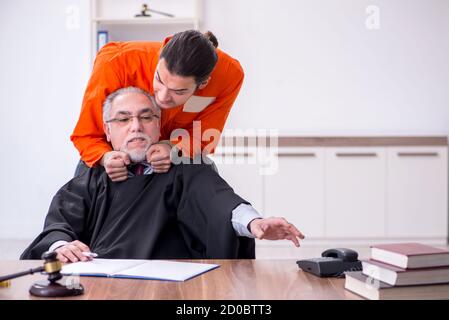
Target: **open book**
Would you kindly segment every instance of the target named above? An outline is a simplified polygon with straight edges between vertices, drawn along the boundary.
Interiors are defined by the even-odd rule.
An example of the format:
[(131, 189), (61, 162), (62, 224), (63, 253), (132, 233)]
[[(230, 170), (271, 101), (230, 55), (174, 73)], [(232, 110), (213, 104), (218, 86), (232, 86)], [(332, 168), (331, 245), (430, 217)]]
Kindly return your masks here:
[(102, 277), (127, 278), (153, 280), (184, 281), (211, 270), (220, 266), (213, 264), (156, 260), (136, 260), (114, 259), (95, 259), (87, 262), (80, 262), (68, 264), (63, 266), (61, 273), (65, 275), (96, 276)]

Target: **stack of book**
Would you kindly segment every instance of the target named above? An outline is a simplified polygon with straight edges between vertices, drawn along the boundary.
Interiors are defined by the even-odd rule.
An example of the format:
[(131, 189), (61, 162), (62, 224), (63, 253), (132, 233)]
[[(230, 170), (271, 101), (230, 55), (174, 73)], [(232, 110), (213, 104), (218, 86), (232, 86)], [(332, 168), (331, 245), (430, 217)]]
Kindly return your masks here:
[(362, 261), (363, 271), (346, 273), (346, 277), (345, 288), (365, 298), (373, 300), (396, 299), (449, 299), (449, 251), (444, 249), (437, 248), (418, 243), (399, 243), (395, 244), (387, 244), (371, 246), (371, 259)]

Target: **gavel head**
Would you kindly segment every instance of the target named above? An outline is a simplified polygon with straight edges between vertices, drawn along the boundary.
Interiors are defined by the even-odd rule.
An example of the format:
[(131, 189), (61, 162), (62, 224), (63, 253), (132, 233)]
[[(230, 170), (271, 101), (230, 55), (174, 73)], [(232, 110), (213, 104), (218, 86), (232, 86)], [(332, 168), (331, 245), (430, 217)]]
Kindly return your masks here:
[(44, 265), (44, 269), (45, 271), (48, 275), (48, 279), (50, 282), (54, 282), (62, 278), (62, 274), (60, 272), (62, 268), (62, 266), (60, 262), (57, 258), (57, 253), (55, 252), (46, 252), (42, 255), (42, 259), (44, 259), (45, 260)]
[(57, 258), (57, 254), (54, 252), (45, 252), (41, 258), (45, 260), (43, 268), (48, 275), (48, 280), (37, 282), (32, 285), (29, 292), (33, 295), (41, 297), (60, 297), (73, 296), (83, 294), (84, 290), (83, 286), (80, 283), (76, 286), (70, 286), (56, 281), (62, 278), (62, 274), (60, 273), (62, 266), (60, 262)]

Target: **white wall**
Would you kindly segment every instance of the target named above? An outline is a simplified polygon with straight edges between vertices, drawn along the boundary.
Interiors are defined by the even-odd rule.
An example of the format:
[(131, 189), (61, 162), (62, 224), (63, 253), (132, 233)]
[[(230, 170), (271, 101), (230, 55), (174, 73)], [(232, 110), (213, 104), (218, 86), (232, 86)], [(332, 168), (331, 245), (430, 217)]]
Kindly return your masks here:
[(78, 116), (83, 92), (89, 76), (89, 0), (8, 0), (0, 2), (0, 123), (0, 143), (2, 150), (0, 160), (0, 238), (32, 238), (40, 232), (51, 199), (55, 192), (72, 176), (79, 157), (69, 138)]
[[(246, 80), (229, 120), (228, 128), (278, 128), (281, 132), (309, 135), (408, 135), (449, 134), (449, 0), (279, 0), (204, 0), (202, 30), (211, 29), (218, 37), (221, 47), (240, 60), (246, 72)], [(52, 196), (73, 174), (79, 155), (68, 138), (78, 118), (83, 91), (90, 73), (89, 0), (1, 0), (0, 5), (0, 108), (1, 112), (0, 141), (2, 148), (0, 163), (0, 238), (32, 238), (40, 231)], [(377, 5), (380, 10), (380, 30), (368, 30), (365, 26), (367, 5)], [(75, 17), (79, 9), (79, 22)]]
[[(449, 0), (255, 0), (251, 1), (229, 0), (225, 1), (205, 0), (203, 29), (215, 32), (222, 48), (238, 58), (246, 71), (246, 79), (237, 103), (231, 113), (227, 128), (276, 128), (282, 132), (309, 135), (415, 135), (449, 134)], [(369, 15), (365, 11), (368, 5), (376, 5), (380, 11), (380, 30), (367, 30), (365, 23)]]

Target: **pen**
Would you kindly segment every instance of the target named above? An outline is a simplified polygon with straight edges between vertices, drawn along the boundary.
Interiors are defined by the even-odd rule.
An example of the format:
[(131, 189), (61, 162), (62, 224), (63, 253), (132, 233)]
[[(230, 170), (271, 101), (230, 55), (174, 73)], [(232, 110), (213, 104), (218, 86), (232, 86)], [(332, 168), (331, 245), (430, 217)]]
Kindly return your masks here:
[(82, 252), (83, 255), (89, 257), (95, 258), (98, 257), (98, 254), (90, 252)]

